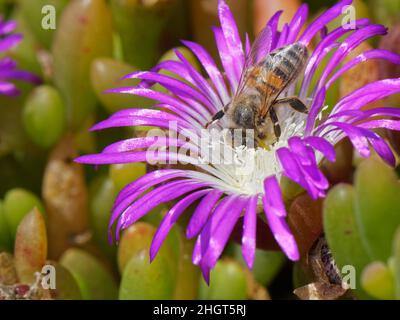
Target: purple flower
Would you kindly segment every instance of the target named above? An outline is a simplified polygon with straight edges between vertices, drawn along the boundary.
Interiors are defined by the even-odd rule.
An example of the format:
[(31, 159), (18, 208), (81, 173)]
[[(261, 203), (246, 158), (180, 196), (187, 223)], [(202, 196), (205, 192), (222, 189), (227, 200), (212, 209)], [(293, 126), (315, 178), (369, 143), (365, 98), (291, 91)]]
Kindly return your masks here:
[[(139, 86), (114, 89), (110, 92), (139, 95), (159, 101), (153, 109), (129, 109), (117, 112), (108, 119), (94, 126), (91, 130), (140, 125), (168, 128), (170, 122), (175, 122), (177, 137), (153, 137), (126, 139), (108, 146), (102, 153), (79, 157), (76, 162), (91, 164), (108, 164), (162, 160), (177, 160), (192, 164), (199, 169), (166, 169), (153, 171), (126, 186), (117, 197), (110, 221), (110, 229), (116, 223), (116, 239), (121, 231), (137, 221), (158, 205), (173, 200), (178, 200), (165, 216), (152, 242), (149, 256), (153, 259), (172, 226), (191, 204), (198, 204), (187, 226), (186, 234), (188, 238), (198, 237), (193, 253), (193, 263), (200, 266), (207, 281), (210, 269), (214, 267), (222, 252), (238, 219), (243, 216), (242, 252), (248, 267), (252, 268), (256, 246), (256, 219), (258, 213), (264, 214), (269, 227), (277, 242), (289, 259), (299, 260), (299, 252), (294, 238), (286, 222), (286, 212), (279, 183), (281, 176), (286, 177), (303, 187), (313, 199), (324, 197), (329, 187), (328, 181), (318, 166), (321, 160), (335, 161), (334, 145), (347, 136), (361, 156), (368, 157), (372, 149), (388, 163), (394, 165), (395, 159), (388, 145), (373, 129), (380, 128), (400, 130), (400, 109), (381, 108), (365, 111), (363, 106), (400, 91), (400, 79), (386, 79), (369, 84), (341, 99), (333, 106), (325, 106), (326, 93), (334, 82), (346, 71), (369, 59), (384, 59), (400, 65), (400, 56), (384, 50), (370, 50), (343, 64), (343, 60), (351, 51), (368, 38), (387, 33), (384, 26), (370, 23), (366, 18), (355, 21), (354, 31), (343, 26), (328, 32), (326, 25), (340, 15), (344, 7), (351, 4), (352, 0), (343, 0), (319, 16), (301, 32), (308, 15), (308, 5), (302, 5), (291, 21), (278, 31), (279, 12), (272, 17), (257, 39), (258, 47), (253, 58), (255, 63), (277, 48), (298, 42), (306, 47), (317, 34), (322, 39), (309, 55), (303, 75), (279, 96), (297, 96), (308, 106), (309, 113), (305, 114), (286, 108), (279, 108), (278, 116), (281, 132), (280, 139), (267, 148), (225, 145), (233, 154), (235, 162), (208, 163), (202, 160), (205, 155), (198, 139), (212, 116), (230, 102), (236, 91), (251, 48), (248, 37), (243, 45), (231, 12), (224, 0), (220, 0), (218, 10), (221, 26), (213, 29), (223, 69), (219, 70), (210, 55), (198, 44), (187, 41), (183, 42), (199, 59), (209, 80), (204, 77), (176, 50), (179, 61), (162, 62), (150, 71), (130, 74), (126, 78), (142, 79)], [(170, 147), (151, 152), (146, 148), (166, 142), (171, 146), (189, 145), (189, 150), (198, 152), (197, 156), (173, 152)], [(314, 86), (310, 84), (317, 67), (328, 53), (332, 53), (329, 63)], [(150, 88), (156, 83), (164, 86), (170, 94), (159, 93)], [(185, 80), (184, 82), (159, 73), (158, 70), (166, 70)], [(222, 119), (216, 127), (223, 131), (227, 120)]]
[[(17, 69), (17, 65), (15, 61), (8, 57), (4, 57), (0, 59), (0, 95), (14, 96), (19, 94), (20, 92), (17, 88), (11, 81), (14, 80), (19, 80), (37, 84), (41, 84), (41, 79), (37, 76), (29, 72)], [(11, 20), (9, 21), (4, 21), (0, 15), (0, 53), (3, 57), (4, 52), (16, 46), (23, 38), (22, 34), (13, 33), (16, 27), (16, 22)]]

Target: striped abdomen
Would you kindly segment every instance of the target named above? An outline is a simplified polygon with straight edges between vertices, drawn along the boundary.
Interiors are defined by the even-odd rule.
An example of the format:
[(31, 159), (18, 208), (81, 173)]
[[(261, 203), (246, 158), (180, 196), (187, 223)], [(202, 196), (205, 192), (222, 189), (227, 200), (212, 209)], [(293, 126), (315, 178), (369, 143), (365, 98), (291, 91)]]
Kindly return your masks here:
[(257, 85), (257, 90), (269, 96), (272, 101), (289, 85), (296, 80), (300, 73), (303, 69), (307, 60), (308, 56), (307, 48), (303, 45), (299, 43), (295, 43), (279, 49), (278, 49), (271, 53), (263, 60), (259, 63), (261, 68), (260, 73), (261, 77), (258, 78)]

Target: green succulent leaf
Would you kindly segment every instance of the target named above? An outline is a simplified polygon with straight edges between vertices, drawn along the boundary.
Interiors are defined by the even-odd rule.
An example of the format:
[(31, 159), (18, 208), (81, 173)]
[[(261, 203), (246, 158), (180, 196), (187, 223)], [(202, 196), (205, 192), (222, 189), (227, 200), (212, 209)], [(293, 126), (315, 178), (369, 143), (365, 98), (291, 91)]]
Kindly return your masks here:
[(355, 293), (365, 298), (365, 293), (362, 292), (360, 283), (362, 270), (370, 261), (369, 256), (365, 250), (360, 236), (360, 232), (356, 221), (354, 205), (354, 198), (355, 192), (353, 186), (345, 184), (339, 184), (330, 190), (324, 202), (323, 213), (323, 219), (325, 235), (334, 258), (340, 269), (348, 264), (352, 266), (356, 269), (357, 281)]
[(400, 227), (398, 227), (398, 228), (395, 235), (393, 245), (393, 255), (394, 265), (393, 270), (395, 281), (396, 299), (400, 299)]
[(93, 89), (97, 97), (104, 107), (109, 113), (112, 113), (125, 108), (130, 108), (134, 107), (139, 108), (145, 108), (153, 105), (154, 101), (150, 99), (130, 94), (123, 94), (105, 93), (105, 91), (111, 89), (119, 87), (137, 86), (140, 81), (137, 79), (130, 79), (122, 80), (123, 77), (138, 70), (135, 67), (117, 60), (109, 58), (99, 58), (94, 60), (91, 66), (91, 81)]
[(55, 144), (64, 132), (65, 122), (65, 108), (62, 100), (57, 90), (49, 85), (44, 85), (34, 89), (26, 100), (23, 112), (23, 121), (25, 129), (31, 139), (38, 145), (47, 148)]
[[(268, 251), (257, 249), (256, 251), (254, 263), (252, 271), (255, 279), (258, 283), (264, 286), (268, 286), (272, 281), (282, 267), (286, 260), (284, 255), (282, 252), (274, 251)], [(241, 246), (235, 245), (234, 257), (245, 267), (247, 267), (242, 255)]]
[(0, 201), (0, 252), (4, 251), (11, 252), (12, 245), (11, 241), (11, 237), (9, 229), (5, 215), (2, 201)]
[(176, 0), (150, 1), (125, 0), (111, 0), (111, 5), (113, 17), (116, 29), (119, 33), (121, 41), (124, 56), (127, 62), (142, 69), (147, 69), (153, 66), (158, 60), (161, 53), (161, 47), (160, 47), (162, 36), (174, 8), (170, 5), (176, 2)]
[(111, 245), (108, 241), (108, 224), (112, 210), (116, 194), (114, 185), (110, 178), (106, 176), (97, 176), (91, 184), (89, 192), (90, 200), (90, 221), (94, 239), (102, 250), (110, 259), (114, 260), (116, 256), (116, 244)]
[(168, 241), (163, 244), (154, 260), (150, 264), (149, 250), (152, 238), (155, 232), (155, 228), (148, 224), (143, 222), (139, 222), (127, 229), (122, 236), (121, 243), (118, 254), (120, 271), (122, 272), (122, 277), (119, 294), (119, 299), (124, 300), (136, 300), (173, 299), (176, 290), (178, 269), (178, 260), (172, 253), (173, 251)]
[(69, 127), (75, 130), (81, 126), (96, 106), (96, 98), (90, 84), (90, 70), (92, 61), (98, 57), (103, 57), (112, 56), (113, 49), (112, 22), (111, 14), (105, 0), (73, 0), (67, 5), (64, 11), (55, 35), (52, 50), (54, 65), (54, 80), (66, 103), (67, 111), (67, 118)]
[(392, 253), (392, 242), (396, 229), (400, 224), (400, 185), (396, 173), (378, 157), (374, 156), (363, 161), (359, 166), (355, 175), (355, 207), (356, 219), (360, 232), (361, 239), (368, 254), (372, 260), (387, 261)]
[[(19, 6), (26, 22), (38, 41), (46, 48), (49, 48), (51, 45), (55, 29), (51, 28), (44, 28), (43, 25), (51, 21), (49, 19), (54, 19), (55, 24), (55, 28), (57, 28), (57, 22), (61, 15), (64, 8), (67, 4), (68, 0), (18, 0)], [(51, 15), (54, 13), (54, 17)]]
[(51, 265), (55, 268), (56, 280), (56, 289), (51, 290), (52, 297), (57, 300), (81, 300), (82, 298), (81, 292), (77, 282), (69, 270), (58, 263), (53, 261), (48, 261), (45, 265)]
[(395, 291), (393, 274), (386, 264), (379, 261), (376, 261), (366, 266), (366, 267), (363, 271), (361, 279), (362, 286), (366, 292), (368, 292), (372, 296), (378, 299), (388, 300), (395, 298)]
[(82, 250), (73, 248), (66, 251), (60, 259), (60, 264), (70, 271), (77, 282), (84, 300), (114, 300), (118, 295), (118, 289), (115, 280), (109, 271), (94, 257), (88, 253)]
[(29, 191), (24, 189), (16, 188), (17, 189), (12, 189), (7, 192), (4, 199), (4, 206), (3, 208), (5, 217), (7, 221), (8, 227), (11, 234), (12, 241), (14, 241), (18, 226), (22, 220), (32, 209), (37, 208), (44, 215), (44, 208), (42, 203), (40, 199), (34, 194)]
[(210, 282), (209, 287), (206, 283), (203, 278), (200, 280), (199, 293), (199, 299), (204, 300), (244, 300), (247, 296), (247, 284), (246, 275), (244, 269), (237, 261), (228, 259), (218, 261), (215, 267), (211, 272), (210, 277)]

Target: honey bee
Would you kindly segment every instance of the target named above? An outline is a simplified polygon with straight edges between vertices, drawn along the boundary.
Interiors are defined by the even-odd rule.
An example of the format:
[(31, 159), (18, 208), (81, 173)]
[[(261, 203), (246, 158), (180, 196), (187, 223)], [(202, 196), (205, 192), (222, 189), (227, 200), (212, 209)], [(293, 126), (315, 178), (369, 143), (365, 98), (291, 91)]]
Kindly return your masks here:
[(245, 65), (239, 83), (238, 88), (232, 100), (223, 109), (216, 113), (209, 124), (217, 121), (225, 116), (229, 129), (253, 129), (255, 135), (256, 141), (267, 141), (271, 144), (279, 138), (281, 134), (281, 130), (278, 117), (275, 108), (280, 105), (288, 105), (295, 110), (302, 113), (307, 113), (308, 111), (304, 103), (297, 97), (287, 97), (278, 99), (279, 95), (291, 84), (298, 78), (303, 69), (308, 58), (308, 52), (306, 46), (300, 43), (295, 43), (278, 49), (259, 59), (258, 54), (263, 37), (259, 36), (253, 45), (245, 61)]

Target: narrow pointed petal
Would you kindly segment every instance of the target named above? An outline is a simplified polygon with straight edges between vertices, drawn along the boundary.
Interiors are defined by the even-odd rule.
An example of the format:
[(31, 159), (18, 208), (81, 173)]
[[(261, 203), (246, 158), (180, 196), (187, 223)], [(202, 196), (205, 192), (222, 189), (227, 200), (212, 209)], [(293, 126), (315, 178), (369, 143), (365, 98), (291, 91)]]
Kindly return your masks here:
[(296, 41), (299, 35), (299, 33), (304, 24), (307, 20), (308, 14), (308, 5), (306, 4), (302, 4), (294, 16), (289, 26), (289, 32), (287, 40), (287, 43), (291, 43)]
[(203, 228), (200, 235), (197, 238), (193, 252), (192, 261), (194, 265), (199, 265), (209, 247), (210, 242), (211, 232), (215, 227), (215, 224), (219, 223), (223, 215), (226, 214), (227, 210), (232, 204), (232, 202), (237, 198), (234, 196), (227, 196), (222, 199), (215, 209), (213, 211), (205, 226)]
[(229, 94), (225, 82), (221, 73), (218, 69), (213, 59), (207, 51), (203, 47), (196, 43), (189, 41), (183, 41), (183, 44), (189, 48), (196, 56), (206, 71), (210, 78), (214, 84), (224, 104), (227, 104), (229, 101)]
[(225, 40), (222, 29), (218, 27), (214, 27), (213, 30), (217, 47), (222, 65), (225, 73), (227, 77), (230, 84), (231, 90), (234, 94), (236, 91), (240, 77), (240, 75), (237, 75), (234, 68), (234, 61), (230, 53)]
[(300, 38), (300, 41), (306, 44), (309, 44), (313, 37), (326, 25), (337, 17), (342, 14), (342, 11), (345, 6), (351, 5), (352, 0), (343, 0), (338, 3), (323, 13), (312, 22), (305, 30)]
[(154, 259), (160, 247), (171, 229), (177, 220), (186, 209), (194, 202), (205, 195), (206, 193), (210, 192), (210, 189), (206, 190), (201, 190), (193, 193), (187, 196), (181, 200), (169, 210), (165, 216), (160, 224), (154, 237), (150, 249), (150, 262)]
[(244, 217), (243, 227), (242, 244), (242, 254), (247, 266), (252, 270), (254, 262), (255, 257), (256, 245), (256, 240), (257, 218), (257, 211), (258, 195), (253, 197), (249, 201), (245, 210)]
[(371, 59), (383, 59), (388, 61), (394, 64), (400, 64), (400, 55), (391, 52), (386, 50), (375, 49), (364, 52), (351, 60), (341, 67), (329, 80), (326, 85), (328, 88), (347, 71), (361, 63)]
[(275, 214), (276, 209), (274, 209), (273, 204), (280, 203), (279, 206), (283, 206), (283, 199), (278, 197), (274, 198), (277, 194), (275, 193), (270, 194), (268, 187), (272, 185), (274, 187), (277, 183), (275, 176), (271, 176), (265, 180), (265, 195), (263, 199), (265, 213), (268, 224), (277, 242), (283, 251), (290, 260), (295, 261), (299, 260), (300, 257), (298, 248), (294, 237), (285, 221), (285, 219)]
[(315, 149), (321, 152), (329, 161), (334, 162), (336, 159), (336, 153), (334, 148), (331, 143), (330, 143), (326, 140), (323, 138), (311, 136), (305, 138), (305, 142)]
[(186, 231), (186, 235), (188, 239), (190, 239), (199, 234), (201, 230), (204, 226), (209, 218), (210, 214), (221, 197), (223, 193), (218, 190), (214, 190), (205, 196), (196, 208), (190, 220)]
[(209, 244), (206, 252), (202, 258), (202, 262), (210, 267), (214, 267), (217, 261), (222, 253), (235, 225), (239, 218), (243, 209), (249, 200), (236, 197), (224, 212), (217, 212), (213, 214), (210, 218), (211, 228), (211, 232)]
[(236, 76), (239, 77), (243, 68), (245, 59), (242, 42), (240, 38), (239, 32), (234, 18), (232, 13), (230, 9), (224, 0), (219, 0), (218, 8), (218, 12), (221, 25), (226, 44), (233, 61), (235, 61), (235, 65), (233, 67), (235, 71)]
[(159, 205), (175, 199), (185, 194), (205, 187), (206, 185), (201, 183), (190, 181), (178, 181), (176, 182), (172, 182), (157, 188), (151, 191), (139, 199), (124, 211), (118, 220), (116, 232), (118, 237), (121, 230), (127, 228), (153, 209)]

